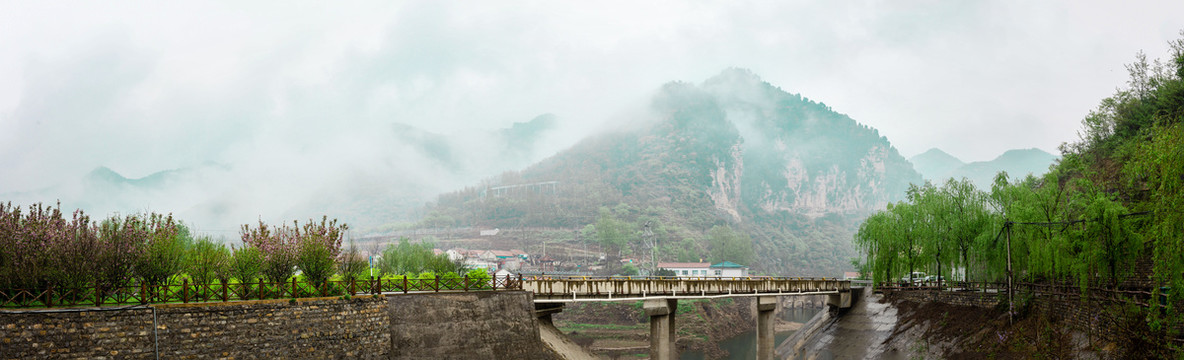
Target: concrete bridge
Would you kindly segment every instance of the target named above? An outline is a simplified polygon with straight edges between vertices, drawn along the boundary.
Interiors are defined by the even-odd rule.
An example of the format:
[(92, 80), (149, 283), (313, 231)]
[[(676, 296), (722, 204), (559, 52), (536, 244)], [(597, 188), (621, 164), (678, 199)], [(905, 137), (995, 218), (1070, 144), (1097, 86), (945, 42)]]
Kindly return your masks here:
[(536, 314), (542, 322), (551, 325), (551, 315), (561, 311), (564, 303), (598, 301), (643, 301), (643, 309), (650, 318), (650, 358), (656, 360), (675, 359), (677, 354), (675, 346), (675, 317), (678, 299), (709, 299), (731, 297), (756, 297), (758, 359), (772, 359), (774, 355), (774, 326), (773, 315), (777, 307), (776, 296), (828, 295), (827, 305), (839, 308), (851, 307), (851, 282), (843, 280), (820, 278), (760, 277), (728, 278), (705, 277), (699, 278), (609, 277), (565, 277), (527, 276), (521, 278), (522, 289), (533, 292)]

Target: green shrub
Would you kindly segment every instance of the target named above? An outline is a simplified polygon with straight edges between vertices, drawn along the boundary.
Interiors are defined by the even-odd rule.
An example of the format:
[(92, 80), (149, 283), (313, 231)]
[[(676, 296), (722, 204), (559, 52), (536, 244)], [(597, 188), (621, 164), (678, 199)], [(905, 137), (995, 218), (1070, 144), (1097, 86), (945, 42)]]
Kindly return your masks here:
[(137, 277), (150, 286), (163, 285), (169, 285), (169, 280), (183, 270), (185, 265), (185, 256), (191, 239), (187, 228), (173, 220), (171, 215), (150, 214), (146, 223), (147, 229), (150, 234), (144, 246), (145, 250), (142, 256), (138, 258), (134, 266), (133, 271)]
[(362, 277), (369, 268), (367, 260), (359, 253), (355, 244), (351, 242), (349, 246), (338, 258), (338, 270), (344, 280), (348, 282)]
[(320, 288), (334, 272), (335, 264), (331, 250), (321, 241), (311, 238), (302, 239), (298, 248), (296, 265), (302, 273), (306, 281), (315, 287)]
[(231, 264), (231, 253), (223, 243), (216, 242), (207, 236), (202, 236), (190, 247), (186, 258), (187, 262), (186, 271), (197, 284), (209, 284), (217, 280), (229, 280)]
[(242, 283), (253, 283), (258, 280), (262, 272), (263, 266), (263, 256), (260, 250), (254, 246), (244, 245), (244, 246), (234, 250), (232, 258), (230, 271), (233, 277), (237, 279)]

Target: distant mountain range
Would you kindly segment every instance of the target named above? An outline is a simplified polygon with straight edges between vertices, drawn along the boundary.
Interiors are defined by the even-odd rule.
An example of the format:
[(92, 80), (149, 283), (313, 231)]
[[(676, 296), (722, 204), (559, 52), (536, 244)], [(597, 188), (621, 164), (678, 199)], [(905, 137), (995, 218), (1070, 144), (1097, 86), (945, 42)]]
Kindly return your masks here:
[(937, 148), (934, 148), (908, 159), (913, 163), (915, 169), (927, 180), (939, 183), (951, 178), (969, 178), (980, 190), (989, 191), (997, 173), (1001, 171), (1006, 171), (1011, 179), (1022, 178), (1028, 174), (1041, 175), (1047, 172), (1050, 166), (1060, 158), (1037, 148), (1008, 150), (1003, 154), (992, 160), (988, 161), (965, 163), (953, 156)]
[[(106, 166), (98, 166), (81, 178), (67, 179), (40, 189), (0, 193), (0, 201), (10, 201), (17, 205), (27, 205), (36, 202), (53, 203), (60, 200), (66, 210), (83, 209), (94, 218), (148, 211), (174, 214), (204, 232), (235, 238), (239, 225), (263, 219), (270, 221), (287, 221), (325, 215), (336, 217), (361, 231), (387, 223), (414, 221), (423, 215), (417, 211), (435, 196), (458, 185), (497, 175), (505, 170), (525, 166), (545, 157), (539, 145), (555, 130), (557, 119), (554, 115), (546, 114), (500, 129), (473, 130), (451, 134), (439, 134), (402, 124), (392, 124), (387, 134), (378, 134), (390, 145), (384, 148), (374, 147), (374, 154), (365, 161), (342, 161), (330, 167), (331, 173), (310, 162), (305, 170), (288, 167), (238, 163), (209, 163), (154, 172), (142, 177), (128, 177)], [(305, 162), (304, 154), (277, 154), (277, 156)]]

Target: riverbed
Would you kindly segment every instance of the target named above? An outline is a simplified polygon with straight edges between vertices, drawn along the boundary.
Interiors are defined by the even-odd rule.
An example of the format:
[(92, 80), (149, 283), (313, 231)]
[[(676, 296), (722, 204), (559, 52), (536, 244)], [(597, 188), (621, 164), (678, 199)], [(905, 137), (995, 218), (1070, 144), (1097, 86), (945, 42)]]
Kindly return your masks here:
[[(729, 353), (727, 359), (752, 359), (756, 357), (756, 331), (755, 329), (745, 332), (721, 342), (718, 346)], [(812, 319), (817, 312), (823, 310), (819, 308), (786, 308), (781, 311), (780, 318), (785, 321), (802, 324)], [(705, 360), (704, 353), (697, 351), (684, 351), (678, 355), (681, 360)], [(775, 340), (774, 344), (779, 344), (797, 331), (795, 329), (790, 331), (782, 331), (775, 333)]]

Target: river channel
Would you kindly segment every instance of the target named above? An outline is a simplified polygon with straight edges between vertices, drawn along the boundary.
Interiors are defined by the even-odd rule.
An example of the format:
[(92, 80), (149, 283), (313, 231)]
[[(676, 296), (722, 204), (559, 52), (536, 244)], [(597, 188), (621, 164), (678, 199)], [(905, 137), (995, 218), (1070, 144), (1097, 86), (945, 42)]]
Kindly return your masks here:
[[(722, 349), (727, 351), (730, 355), (725, 359), (754, 359), (756, 356), (756, 333), (754, 329), (722, 341), (719, 345)], [(822, 308), (787, 308), (782, 310), (781, 315), (781, 319), (792, 322), (801, 323), (805, 323), (811, 320)], [(683, 351), (679, 357), (682, 360), (702, 360), (706, 358), (702, 352), (694, 351)], [(794, 333), (796, 331), (784, 331), (775, 334), (775, 340), (774, 344), (779, 344)]]

